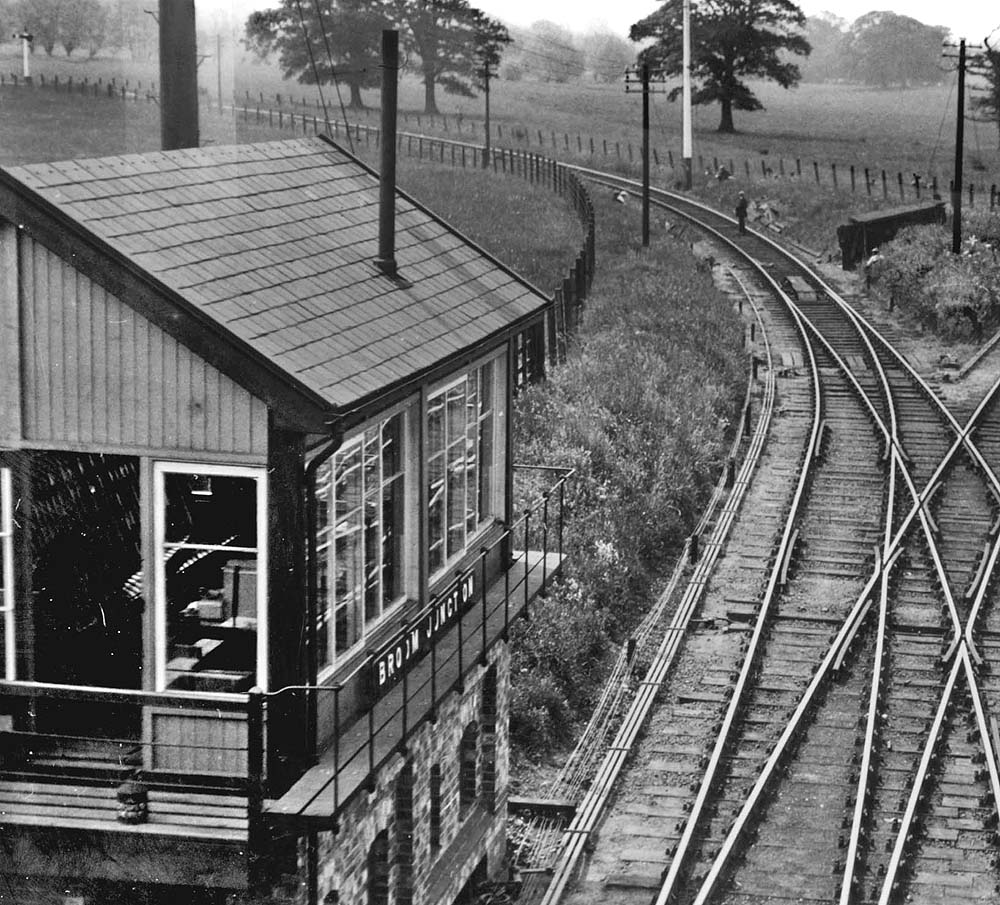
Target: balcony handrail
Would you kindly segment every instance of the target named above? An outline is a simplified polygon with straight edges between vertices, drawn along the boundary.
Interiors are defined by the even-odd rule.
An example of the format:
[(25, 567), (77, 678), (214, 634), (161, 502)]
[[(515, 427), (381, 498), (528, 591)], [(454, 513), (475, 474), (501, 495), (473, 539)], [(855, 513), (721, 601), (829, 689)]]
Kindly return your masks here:
[(19, 697), (90, 701), (106, 701), (113, 704), (173, 707), (181, 709), (222, 710), (229, 712), (246, 712), (250, 697), (247, 693), (219, 693), (192, 691), (176, 692), (167, 691), (155, 692), (99, 686), (85, 686), (22, 680), (0, 680), (0, 697)]
[[(336, 814), (353, 794), (341, 795), (340, 776), (360, 762), (365, 778), (357, 789), (371, 784), (377, 772), (392, 754), (427, 719), (433, 719), (439, 704), (454, 688), (462, 686), (466, 674), (473, 665), (485, 665), (487, 652), (497, 640), (508, 637), (511, 595), (524, 589), (524, 604), (528, 602), (530, 576), (541, 571), (542, 583), (536, 590), (543, 593), (549, 579), (547, 558), (550, 535), (548, 523), (551, 512), (550, 501), (555, 492), (562, 505), (566, 483), (576, 470), (554, 466), (537, 466), (541, 470), (560, 472), (560, 478), (544, 491), (536, 502), (522, 510), (522, 514), (513, 524), (506, 526), (490, 545), (481, 546), (477, 560), (459, 574), (443, 593), (434, 596), (419, 613), (425, 615), (467, 577), (478, 572), (482, 577), (478, 593), (462, 602), (456, 623), (446, 631), (457, 631), (458, 644), (441, 658), (437, 642), (433, 643), (418, 656), (430, 658), (430, 670), (414, 688), (408, 667), (401, 674), (402, 692), (400, 701), (381, 708), (384, 712), (376, 718), (377, 704), (389, 698), (389, 692), (367, 700), (367, 736), (345, 745), (339, 715), (340, 694), (349, 681), (363, 670), (372, 671), (378, 653), (391, 646), (391, 641), (369, 653), (351, 673), (334, 683), (313, 688), (295, 684), (268, 694), (272, 695), (297, 691), (328, 691), (333, 693), (335, 731), (332, 738), (333, 770), (328, 782), (333, 793), (332, 814)], [(523, 541), (523, 567), (504, 569), (502, 599), (489, 599), (486, 584), (486, 564), (491, 552), (498, 547), (511, 556), (518, 541)], [(476, 606), (482, 606), (482, 640), (469, 646), (470, 635), (463, 636), (463, 621)], [(543, 555), (532, 560), (528, 553), (532, 528), (541, 532)], [(412, 719), (408, 708), (429, 692), (431, 704)], [(563, 511), (559, 506), (556, 550), (561, 556)], [(403, 633), (415, 626), (421, 617), (412, 615), (399, 622)], [(490, 642), (485, 629), (488, 620), (502, 628)], [(401, 726), (398, 739), (393, 734), (388, 745), (383, 733), (394, 732), (393, 725)], [(365, 717), (361, 716), (357, 722), (352, 717), (349, 724), (358, 726)], [(542, 513), (536, 524), (530, 518), (536, 512)], [(469, 659), (463, 657), (467, 646), (471, 647)], [(449, 673), (455, 673), (449, 680), (438, 681)]]
[[(509, 525), (504, 525), (500, 534), (486, 549), (491, 551), (507, 541), (514, 542), (514, 532), (519, 529), (530, 515), (539, 510), (547, 510), (549, 496), (558, 491), (561, 496), (567, 482), (576, 473), (573, 467), (540, 465), (514, 464), (515, 469), (541, 470), (559, 473), (560, 477), (537, 500), (523, 510), (521, 515)], [(329, 681), (322, 682), (315, 686), (295, 684), (282, 687), (273, 691), (266, 692), (265, 697), (270, 698), (292, 692), (304, 692), (331, 690), (337, 685), (347, 685), (370, 667), (371, 656), (366, 654), (350, 672), (342, 676), (334, 672)], [(477, 562), (454, 578), (442, 592), (433, 596), (429, 602), (417, 612), (409, 615), (406, 620), (412, 624), (425, 617), (441, 597), (445, 596), (464, 576), (478, 568)], [(558, 533), (559, 541), (557, 552), (562, 553), (562, 533), (561, 524)], [(528, 570), (525, 574), (533, 574), (542, 564), (537, 564)], [(560, 511), (560, 524), (562, 520), (562, 512)], [(383, 644), (377, 649), (382, 650)]]

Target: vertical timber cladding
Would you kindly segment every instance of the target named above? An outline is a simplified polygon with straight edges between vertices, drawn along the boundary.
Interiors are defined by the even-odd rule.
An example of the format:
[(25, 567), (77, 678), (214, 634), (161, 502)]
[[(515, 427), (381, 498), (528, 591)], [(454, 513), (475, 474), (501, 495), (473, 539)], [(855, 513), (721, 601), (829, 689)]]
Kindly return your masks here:
[(20, 368), (18, 314), (17, 232), (14, 225), (0, 219), (0, 442), (19, 439), (21, 431), (20, 424)]
[(21, 235), (19, 246), (21, 360), (22, 364), (21, 413), (24, 440), (61, 446), (81, 444), (111, 448), (211, 452), (264, 458), (267, 452), (268, 421), (266, 405), (34, 239)]

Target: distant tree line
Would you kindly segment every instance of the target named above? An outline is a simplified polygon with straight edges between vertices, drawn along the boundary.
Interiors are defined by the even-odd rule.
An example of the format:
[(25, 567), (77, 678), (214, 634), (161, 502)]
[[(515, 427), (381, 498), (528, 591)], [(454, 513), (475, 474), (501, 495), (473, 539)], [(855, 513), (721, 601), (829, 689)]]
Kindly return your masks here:
[(887, 11), (868, 12), (851, 23), (832, 13), (824, 13), (806, 20), (804, 34), (813, 49), (809, 61), (802, 66), (802, 76), (805, 81), (850, 81), (881, 88), (936, 84), (944, 80), (946, 73), (941, 61), (941, 47), (949, 32), (946, 27), (926, 25), (911, 17)]
[(564, 83), (583, 78), (605, 83), (621, 82), (626, 68), (635, 63), (637, 51), (630, 43), (621, 37), (605, 30), (595, 30), (580, 36), (548, 20), (538, 20), (526, 29), (515, 29), (511, 31), (513, 42), (506, 52), (500, 76), (512, 80), (519, 80), (526, 77), (545, 82)]
[(245, 23), (245, 45), (263, 59), (276, 55), (285, 77), (294, 77), (303, 84), (338, 82), (349, 88), (351, 107), (362, 107), (361, 89), (378, 85), (381, 76), (379, 66), (381, 31), (389, 27), (400, 31), (404, 65), (422, 78), (425, 91), (425, 113), (437, 113), (437, 87), (451, 94), (473, 97), (482, 86), (488, 68), (495, 75), (502, 51), (511, 39), (505, 26), (469, 4), (468, 0), (313, 0), (309, 2), (282, 0), (279, 6), (253, 13)]
[(60, 51), (70, 58), (75, 54), (85, 54), (91, 59), (103, 50), (128, 53), (134, 58), (147, 57), (155, 52), (158, 45), (157, 23), (146, 9), (156, 10), (156, 0), (0, 0), (0, 38), (8, 41), (13, 33), (25, 32), (33, 36), (32, 53), (40, 49), (50, 56)]

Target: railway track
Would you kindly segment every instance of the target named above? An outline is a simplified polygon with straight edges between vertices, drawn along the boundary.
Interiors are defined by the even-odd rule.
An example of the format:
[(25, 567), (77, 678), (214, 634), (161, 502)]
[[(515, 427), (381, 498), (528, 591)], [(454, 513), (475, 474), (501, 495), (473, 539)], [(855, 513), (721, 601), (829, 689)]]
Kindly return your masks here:
[[(995, 901), (997, 874), (992, 857), (1000, 791), (996, 754), (1000, 739), (1000, 602), (992, 578), (1000, 552), (997, 510), (1000, 488), (993, 467), (1000, 462), (1000, 413), (995, 386), (981, 407), (957, 420), (879, 332), (860, 318), (813, 272), (764, 236), (737, 236), (734, 222), (687, 199), (655, 192), (653, 201), (708, 232), (740, 279), (753, 282), (772, 323), (798, 332), (798, 347), (778, 351), (812, 376), (790, 408), (810, 423), (809, 438), (797, 456), (784, 444), (773, 474), (798, 477), (791, 501), (780, 501), (780, 528), (768, 522), (733, 548), (762, 579), (758, 591), (738, 601), (744, 643), (716, 664), (723, 672), (710, 692), (685, 691), (685, 680), (714, 649), (701, 632), (691, 632), (677, 658), (677, 675), (664, 682), (664, 720), (655, 712), (624, 784), (624, 803), (564, 836), (564, 850), (587, 840), (593, 851), (582, 871), (577, 857), (556, 859), (544, 903), (593, 901), (597, 890), (607, 902), (708, 903), (812, 902)], [(639, 858), (602, 853), (601, 819), (613, 829), (610, 847), (620, 853), (633, 841)], [(618, 190), (635, 191), (629, 181), (581, 170), (581, 174)], [(655, 802), (639, 822), (634, 804), (644, 789)]]

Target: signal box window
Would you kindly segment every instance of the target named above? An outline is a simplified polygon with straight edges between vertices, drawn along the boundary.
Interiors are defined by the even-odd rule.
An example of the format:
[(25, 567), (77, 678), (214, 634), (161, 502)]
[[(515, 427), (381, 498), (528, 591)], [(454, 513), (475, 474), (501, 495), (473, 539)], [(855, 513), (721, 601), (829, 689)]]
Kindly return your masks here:
[(431, 574), (439, 573), (466, 550), (470, 540), (494, 511), (493, 501), (497, 468), (495, 449), (496, 413), (496, 361), (490, 361), (428, 397), (428, 430), (427, 434), (429, 563)]
[(263, 471), (255, 468), (235, 469), (207, 466), (178, 466), (159, 463), (156, 469), (158, 687), (169, 689), (241, 693), (256, 684), (265, 688), (266, 594), (265, 537), (266, 502)]
[(330, 668), (337, 660), (361, 646), (368, 633), (404, 595), (404, 521), (406, 442), (406, 413), (399, 413), (346, 442), (333, 458), (319, 468), (316, 481), (316, 527), (319, 599), (317, 640), (319, 668)]

